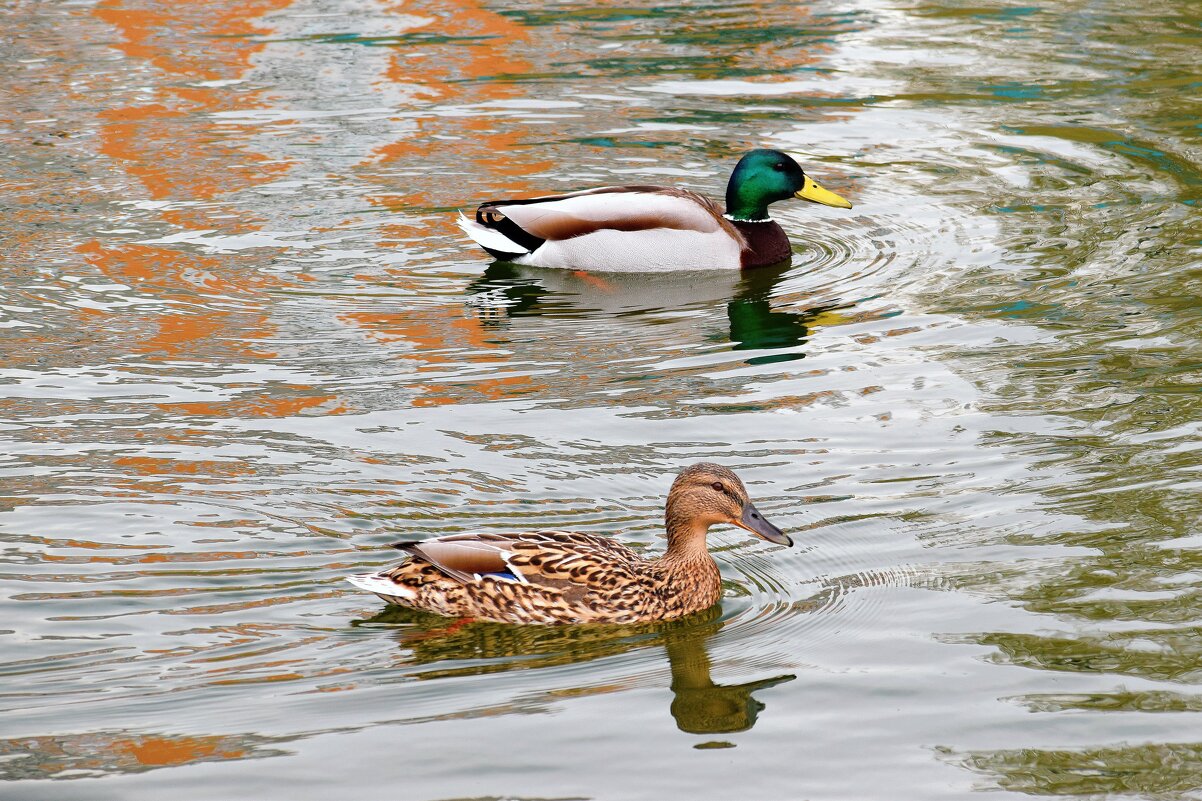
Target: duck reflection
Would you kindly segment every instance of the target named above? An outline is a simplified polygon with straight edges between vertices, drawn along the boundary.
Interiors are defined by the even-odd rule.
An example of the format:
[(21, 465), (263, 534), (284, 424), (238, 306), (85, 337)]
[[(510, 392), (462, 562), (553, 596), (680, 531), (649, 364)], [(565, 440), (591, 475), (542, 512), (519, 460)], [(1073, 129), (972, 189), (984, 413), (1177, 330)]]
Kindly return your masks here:
[[(790, 265), (786, 264), (743, 272), (737, 291), (727, 305), (730, 340), (736, 350), (779, 350), (791, 348), (804, 342), (816, 325), (837, 320), (836, 312), (851, 308), (855, 305), (835, 300), (819, 301), (801, 311), (774, 309), (771, 301), (775, 290), (788, 271)], [(795, 353), (776, 353), (747, 360), (749, 364), (765, 364), (800, 358), (805, 354)]]
[[(636, 316), (642, 313), (707, 309), (725, 303), (728, 322), (728, 338), (736, 350), (786, 350), (804, 342), (813, 327), (835, 312), (855, 305), (826, 298), (803, 310), (773, 308), (773, 292), (790, 270), (789, 262), (740, 272), (728, 271), (654, 273), (650, 274), (618, 273), (606, 274), (522, 266), (507, 262), (494, 262), (468, 288), (469, 302), (484, 324), (500, 327), (517, 318), (532, 316), (590, 316), (598, 313), (616, 316)], [(802, 358), (804, 353), (777, 353), (749, 359), (751, 365)]]
[[(751, 694), (797, 678), (791, 673), (734, 685), (715, 684), (711, 675), (711, 663), (705, 645), (724, 625), (717, 607), (675, 621), (636, 625), (519, 626), (475, 621), (455, 621), (393, 605), (368, 620), (354, 621), (356, 626), (404, 626), (397, 634), (398, 644), (409, 652), (409, 663), (446, 666), (418, 673), (417, 678), (437, 678), (539, 668), (587, 661), (662, 644), (669, 660), (673, 700), (669, 709), (680, 731), (696, 734), (737, 732), (752, 728), (765, 705)], [(611, 683), (601, 692), (615, 689)]]
[(740, 684), (724, 685), (715, 684), (710, 676), (711, 664), (702, 639), (695, 637), (671, 638), (665, 643), (672, 676), (671, 689), (674, 696), (670, 709), (679, 729), (687, 733), (706, 734), (744, 731), (754, 726), (758, 715), (766, 706), (752, 696), (752, 692), (794, 680), (796, 676), (787, 674)]

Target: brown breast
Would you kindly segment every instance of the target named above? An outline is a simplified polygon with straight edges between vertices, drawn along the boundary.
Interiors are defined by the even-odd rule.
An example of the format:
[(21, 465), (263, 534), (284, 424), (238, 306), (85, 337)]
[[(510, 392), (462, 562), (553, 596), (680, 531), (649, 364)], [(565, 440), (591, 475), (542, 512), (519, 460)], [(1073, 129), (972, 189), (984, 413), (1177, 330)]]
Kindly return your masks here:
[(749, 250), (743, 251), (740, 265), (744, 268), (765, 266), (791, 260), (792, 250), (788, 238), (782, 228), (775, 221), (755, 222), (734, 221), (734, 225), (743, 235), (749, 246)]

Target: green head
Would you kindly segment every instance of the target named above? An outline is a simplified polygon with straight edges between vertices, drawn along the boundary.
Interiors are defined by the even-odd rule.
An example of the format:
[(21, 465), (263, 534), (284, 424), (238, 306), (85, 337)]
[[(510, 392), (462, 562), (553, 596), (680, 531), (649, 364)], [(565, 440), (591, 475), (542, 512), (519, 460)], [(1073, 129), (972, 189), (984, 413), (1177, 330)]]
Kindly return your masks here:
[(851, 204), (841, 197), (822, 188), (807, 176), (792, 157), (780, 151), (764, 149), (756, 149), (745, 154), (735, 167), (728, 184), (726, 195), (726, 215), (737, 220), (763, 220), (768, 218), (768, 204), (793, 197), (842, 208), (851, 208)]

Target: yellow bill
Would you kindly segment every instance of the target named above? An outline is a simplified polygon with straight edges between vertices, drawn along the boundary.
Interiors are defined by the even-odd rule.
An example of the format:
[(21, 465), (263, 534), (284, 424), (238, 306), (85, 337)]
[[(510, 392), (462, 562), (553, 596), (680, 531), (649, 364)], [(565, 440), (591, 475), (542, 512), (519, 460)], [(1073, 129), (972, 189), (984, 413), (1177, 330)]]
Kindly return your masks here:
[(823, 188), (807, 175), (804, 179), (804, 185), (802, 189), (795, 193), (795, 197), (817, 203), (829, 206), (848, 209), (852, 208), (852, 204), (837, 194)]

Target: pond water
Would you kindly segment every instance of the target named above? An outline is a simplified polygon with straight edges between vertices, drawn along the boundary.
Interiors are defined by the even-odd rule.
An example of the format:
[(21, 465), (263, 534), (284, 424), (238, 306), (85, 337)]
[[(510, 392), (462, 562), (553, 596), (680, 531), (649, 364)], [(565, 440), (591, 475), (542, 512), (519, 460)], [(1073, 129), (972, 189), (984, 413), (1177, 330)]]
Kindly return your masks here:
[[(1202, 798), (1202, 343), (1201, 6), (1193, 0), (845, 0), (615, 4), (397, 0), (17, 0), (3, 9), (4, 119), (0, 397), (4, 512), (0, 517), (0, 795), (16, 799), (396, 798), (401, 799), (961, 799), (979, 796)], [(341, 579), (395, 560), (387, 543), (460, 531), (558, 527), (606, 534), (657, 552), (663, 500), (675, 470), (704, 458), (737, 468), (760, 508), (798, 541), (790, 551), (726, 528), (710, 535), (726, 584), (720, 608), (664, 626), (537, 629), (452, 621), (391, 609)], [(622, 183), (668, 183), (720, 196), (737, 155), (757, 145), (796, 151), (812, 175), (856, 204), (852, 212), (787, 202), (772, 209), (796, 246), (792, 265), (743, 274), (605, 275), (494, 265), (454, 227), (454, 213), (484, 200)]]

